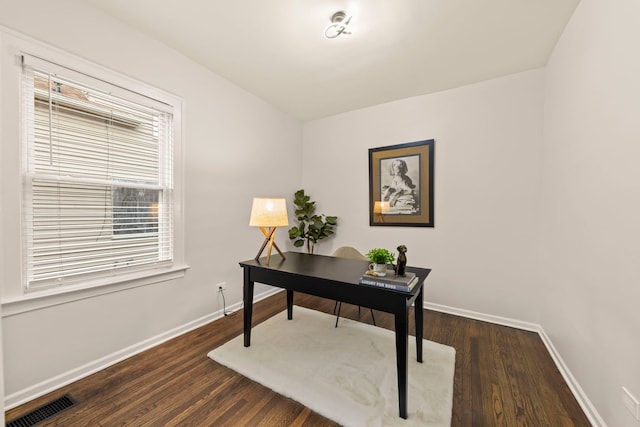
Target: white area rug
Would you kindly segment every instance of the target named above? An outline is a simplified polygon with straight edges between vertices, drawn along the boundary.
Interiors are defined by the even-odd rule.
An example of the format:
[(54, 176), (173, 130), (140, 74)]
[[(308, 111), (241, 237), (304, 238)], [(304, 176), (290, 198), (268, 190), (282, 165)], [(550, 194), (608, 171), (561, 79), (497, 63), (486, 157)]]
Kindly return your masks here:
[(288, 321), (284, 311), (253, 328), (251, 346), (245, 349), (241, 335), (209, 353), (210, 358), (263, 385), (306, 406), (344, 426), (403, 426), (440, 427), (451, 425), (455, 348), (424, 340), (422, 365), (415, 360), (415, 337), (409, 337), (409, 357), (408, 420), (399, 418), (394, 332), (347, 319), (341, 318), (338, 328), (334, 328), (335, 316), (295, 306), (293, 320)]

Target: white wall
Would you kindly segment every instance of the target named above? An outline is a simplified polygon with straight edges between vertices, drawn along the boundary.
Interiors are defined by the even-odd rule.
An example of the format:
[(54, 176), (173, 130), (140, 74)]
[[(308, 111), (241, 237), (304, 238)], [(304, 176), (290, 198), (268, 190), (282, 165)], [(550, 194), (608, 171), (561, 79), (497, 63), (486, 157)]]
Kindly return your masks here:
[[(301, 124), (249, 93), (240, 89), (176, 52), (77, 0), (23, 0), (19, 1), (0, 0), (0, 25), (19, 32), (182, 97), (184, 101), (185, 185), (184, 207), (185, 223), (185, 260), (191, 267), (183, 279), (173, 280), (15, 315), (3, 314), (5, 391), (11, 404), (56, 382), (56, 375), (61, 380), (113, 354), (216, 312), (222, 308), (215, 284), (227, 281), (227, 304), (241, 301), (241, 270), (237, 262), (254, 257), (262, 240), (260, 231), (247, 226), (253, 196), (291, 196), (301, 183)], [(18, 162), (17, 138), (7, 138), (3, 129), (1, 203), (5, 210), (0, 223), (3, 249), (1, 262), (7, 269), (0, 269), (2, 285), (8, 286), (18, 280), (19, 228), (19, 176), (7, 176), (7, 164)], [(1, 117), (9, 117), (7, 101)], [(267, 287), (258, 287), (257, 292), (265, 291)]]
[[(3, 330), (2, 313), (2, 308), (0, 304), (0, 415), (0, 424), (5, 424), (4, 409), (4, 374), (3, 351), (4, 353), (2, 330)], [(4, 276), (4, 245), (0, 244), (0, 286), (2, 285)], [(3, 115), (0, 113), (0, 164), (3, 164), (3, 143), (1, 135), (3, 134)], [(0, 224), (3, 224), (3, 208), (4, 204), (3, 195), (3, 188), (0, 184)], [(0, 242), (5, 242), (4, 227), (0, 226)], [(2, 67), (0, 67), (0, 83), (2, 80)], [(1, 83), (0, 86), (0, 97), (3, 93)], [(3, 37), (0, 34), (0, 43)]]
[(3, 355), (4, 349), (2, 333), (3, 326), (2, 323), (2, 310), (0, 306), (0, 398), (0, 423), (5, 425), (5, 416), (4, 395), (5, 397), (4, 390), (4, 368)]
[(640, 399), (640, 199), (640, 56), (638, 48), (640, 37), (640, 3), (636, 0), (582, 0), (557, 46), (545, 72), (545, 119), (542, 205), (544, 286), (537, 297), (542, 303), (541, 323), (604, 420), (611, 426), (640, 426), (623, 406), (621, 386), (625, 386)]
[[(317, 203), (318, 212), (339, 216), (336, 237), (319, 243), (317, 250), (327, 254), (340, 245), (352, 245), (365, 252), (374, 247), (384, 247), (394, 250), (400, 243), (408, 246), (408, 263), (433, 268), (427, 283), (427, 301), (459, 308), (537, 323), (538, 315), (535, 300), (538, 294), (540, 265), (535, 260), (538, 223), (538, 191), (542, 121), (542, 70), (535, 70), (452, 90), (398, 101), (306, 123), (304, 127), (303, 186)], [(400, 227), (370, 227), (368, 209), (368, 149), (435, 138), (435, 228)]]

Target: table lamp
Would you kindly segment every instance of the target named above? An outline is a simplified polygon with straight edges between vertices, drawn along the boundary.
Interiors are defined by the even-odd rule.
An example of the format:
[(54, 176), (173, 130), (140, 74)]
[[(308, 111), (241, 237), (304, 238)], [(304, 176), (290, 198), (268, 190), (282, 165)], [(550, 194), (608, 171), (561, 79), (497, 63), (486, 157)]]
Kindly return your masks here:
[(378, 215), (381, 222), (384, 222), (384, 215), (389, 213), (389, 202), (383, 201), (374, 201), (374, 207), (373, 212)]
[(285, 259), (285, 257), (274, 241), (276, 228), (282, 226), (288, 226), (288, 218), (285, 198), (254, 198), (253, 201), (249, 225), (255, 227), (259, 227), (262, 232), (266, 237), (255, 259), (257, 261), (268, 244), (267, 259), (267, 265), (269, 264), (272, 247), (276, 249), (282, 258)]

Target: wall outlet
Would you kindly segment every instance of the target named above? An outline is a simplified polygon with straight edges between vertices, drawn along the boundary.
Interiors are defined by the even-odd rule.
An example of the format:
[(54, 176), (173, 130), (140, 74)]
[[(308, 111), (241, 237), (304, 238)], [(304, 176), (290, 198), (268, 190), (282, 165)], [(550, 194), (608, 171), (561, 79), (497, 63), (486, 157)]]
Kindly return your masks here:
[(625, 406), (631, 413), (635, 416), (636, 420), (640, 420), (640, 402), (624, 387), (622, 387), (623, 393), (623, 402)]
[(226, 290), (226, 281), (225, 283), (224, 281), (217, 284), (217, 288), (218, 292), (220, 292)]

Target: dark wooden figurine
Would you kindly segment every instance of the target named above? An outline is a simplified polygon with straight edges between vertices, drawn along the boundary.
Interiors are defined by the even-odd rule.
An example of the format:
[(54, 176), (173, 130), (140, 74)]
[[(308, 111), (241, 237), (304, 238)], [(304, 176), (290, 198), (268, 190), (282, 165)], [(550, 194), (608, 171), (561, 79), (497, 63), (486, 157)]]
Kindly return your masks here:
[(395, 267), (396, 276), (405, 276), (406, 265), (407, 261), (406, 256), (407, 248), (405, 245), (401, 245), (397, 247), (397, 249), (399, 253), (397, 259), (397, 263)]

